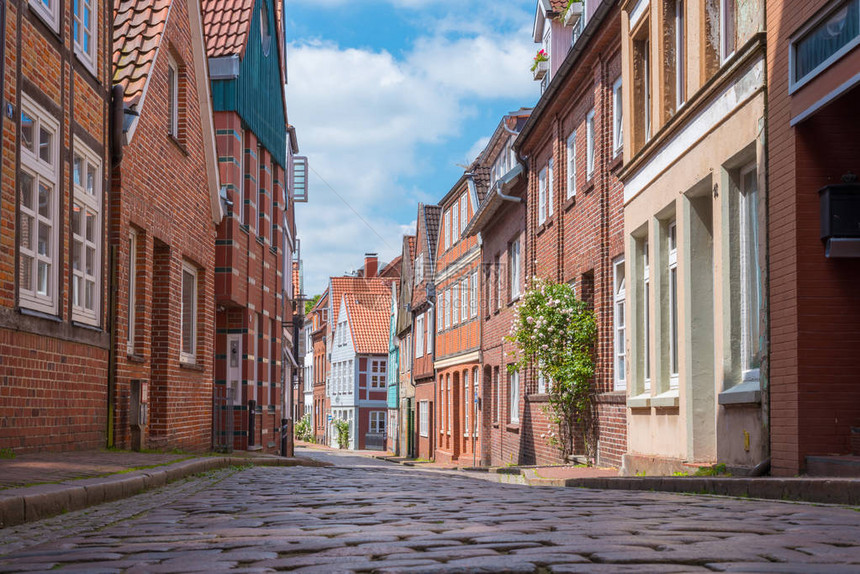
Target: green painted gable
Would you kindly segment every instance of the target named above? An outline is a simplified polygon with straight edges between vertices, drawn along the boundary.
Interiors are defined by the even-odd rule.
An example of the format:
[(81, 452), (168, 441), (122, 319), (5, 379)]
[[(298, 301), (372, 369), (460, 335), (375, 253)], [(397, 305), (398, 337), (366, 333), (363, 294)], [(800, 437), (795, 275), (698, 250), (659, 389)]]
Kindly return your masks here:
[[(283, 101), (284, 89), (281, 83), (278, 38), (275, 15), (270, 0), (257, 0), (254, 7), (244, 58), (240, 62), (238, 78), (227, 80), (212, 80), (213, 105), (215, 111), (236, 111), (245, 124), (256, 136), (281, 167), (286, 166), (286, 155), (287, 135)], [(264, 55), (261, 39), (260, 9), (267, 10), (271, 40), (268, 55)]]

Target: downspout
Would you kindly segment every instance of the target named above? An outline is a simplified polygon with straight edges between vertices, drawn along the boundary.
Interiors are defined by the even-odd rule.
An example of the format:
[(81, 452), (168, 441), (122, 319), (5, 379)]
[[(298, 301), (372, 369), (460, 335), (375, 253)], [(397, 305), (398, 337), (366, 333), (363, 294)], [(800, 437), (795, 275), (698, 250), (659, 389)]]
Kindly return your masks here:
[[(0, 101), (5, 102), (5, 77), (6, 33), (6, 0), (0, 0)], [(0, 110), (0, 137), (4, 133), (6, 110)], [(2, 189), (2, 171), (0, 171), (0, 189)]]
[[(119, 286), (118, 281), (118, 258), (119, 254), (118, 245), (110, 245), (109, 254), (109, 290), (110, 294), (107, 330), (109, 337), (108, 371), (107, 392), (108, 411), (107, 416), (107, 447), (114, 447), (114, 431), (115, 397), (117, 370), (117, 350), (118, 340), (116, 324)], [(114, 173), (119, 169), (123, 155), (124, 95), (124, 87), (120, 85), (114, 85), (111, 90), (111, 99), (109, 113), (109, 140), (111, 164), (111, 189), (113, 186)]]

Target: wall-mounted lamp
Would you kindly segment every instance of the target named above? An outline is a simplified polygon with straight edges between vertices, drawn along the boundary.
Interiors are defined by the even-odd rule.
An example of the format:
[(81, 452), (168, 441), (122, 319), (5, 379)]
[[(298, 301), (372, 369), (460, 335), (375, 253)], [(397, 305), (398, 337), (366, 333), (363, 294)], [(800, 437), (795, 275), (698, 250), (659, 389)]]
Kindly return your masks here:
[(860, 258), (860, 185), (855, 174), (850, 172), (842, 177), (842, 183), (827, 186), (819, 190), (821, 218), (821, 238), (825, 245), (825, 255), (829, 258)]

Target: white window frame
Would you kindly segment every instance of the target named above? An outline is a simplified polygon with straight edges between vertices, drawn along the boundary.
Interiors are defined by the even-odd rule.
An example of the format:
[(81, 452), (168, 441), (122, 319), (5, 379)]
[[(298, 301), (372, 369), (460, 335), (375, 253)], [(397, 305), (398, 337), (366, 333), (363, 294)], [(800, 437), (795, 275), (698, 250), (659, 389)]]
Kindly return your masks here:
[(547, 378), (542, 370), (538, 369), (537, 375), (537, 394), (547, 394)]
[(677, 240), (677, 221), (671, 221), (667, 227), (667, 279), (668, 283), (669, 307), (669, 336), (668, 361), (670, 378), (669, 379), (669, 390), (678, 389), (679, 381), (679, 334), (680, 326), (678, 322), (678, 309), (679, 305), (678, 294), (678, 263)]
[[(75, 53), (87, 69), (96, 75), (97, 49), (96, 51), (97, 42), (98, 0), (78, 0), (78, 6), (81, 13), (74, 13), (74, 2), (72, 2), (73, 17), (72, 24), (72, 31)], [(73, 38), (76, 24), (82, 35), (89, 33), (89, 50), (87, 50), (80, 38)], [(89, 21), (87, 22), (84, 16), (85, 9), (89, 9)]]
[[(179, 67), (175, 60), (168, 54), (168, 72), (167, 76), (168, 90), (168, 134), (175, 138), (179, 138)], [(259, 180), (258, 182), (258, 190), (259, 188)], [(257, 179), (260, 179), (258, 174)]]
[(452, 326), (456, 326), (459, 321), (460, 312), (459, 307), (460, 307), (459, 282), (454, 282), (451, 288), (451, 322)]
[[(196, 363), (196, 359), (198, 328), (199, 323), (198, 318), (199, 297), (198, 288), (198, 269), (186, 261), (183, 261), (182, 266), (181, 282), (180, 313), (180, 362), (191, 364)], [(192, 287), (193, 291), (191, 300), (193, 306), (191, 314), (191, 348), (190, 352), (185, 349), (183, 341), (186, 327), (185, 320), (185, 278), (186, 274), (190, 274), (193, 278)], [(257, 334), (255, 332), (255, 355), (253, 365), (253, 369), (256, 374)], [(260, 329), (259, 321), (257, 321), (257, 328)]]
[(460, 281), (460, 322), (464, 323), (468, 321), (470, 314), (470, 303), (469, 282), (469, 278), (465, 278)]
[(419, 358), (424, 356), (425, 330), (424, 322), (425, 320), (425, 314), (423, 313), (416, 317), (415, 342), (415, 357)]
[(451, 290), (447, 289), (444, 293), (444, 322), (445, 328), (450, 328), (451, 324), (452, 309), (451, 302)]
[(566, 149), (567, 159), (567, 187), (566, 198), (569, 199), (575, 197), (577, 189), (576, 182), (576, 139), (577, 131), (573, 130), (567, 139)]
[(515, 371), (509, 374), (509, 419), (512, 424), (519, 424), (519, 400), (520, 388), (519, 371)]
[(451, 244), (452, 246), (459, 241), (459, 199), (455, 201), (451, 209), (452, 216), (452, 220), (451, 233), (452, 239)]
[(464, 414), (463, 435), (467, 437), (469, 436), (470, 428), (470, 413), (471, 409), (470, 404), (470, 388), (471, 378), (467, 370), (463, 379), (463, 406)]
[(538, 189), (539, 193), (538, 204), (538, 224), (541, 225), (546, 221), (547, 217), (547, 168), (545, 167), (538, 173)]
[(500, 255), (495, 256), (496, 285), (496, 310), (500, 310), (503, 304), (504, 292), (504, 283), (502, 271), (502, 259)]
[(429, 401), (423, 400), (425, 401), (419, 401), (419, 435), (422, 437), (429, 437)]
[(613, 262), (613, 283), (614, 315), (613, 319), (614, 343), (614, 363), (613, 367), (614, 377), (614, 391), (623, 391), (627, 390), (626, 367), (627, 363), (626, 352), (626, 292), (625, 259), (622, 255)]
[[(32, 289), (23, 289), (19, 280), (18, 287), (19, 305), (24, 308), (56, 315), (58, 311), (58, 281), (61, 258), (59, 256), (59, 185), (60, 161), (59, 156), (61, 132), (59, 123), (45, 110), (25, 95), (21, 97), (21, 114), (27, 114), (33, 121), (33, 152), (19, 142), (21, 173), (25, 173), (33, 179), (32, 197), (31, 201), (34, 206), (38, 205), (39, 186), (41, 181), (47, 184), (51, 189), (50, 205), (46, 215), (23, 205), (20, 201), (21, 174), (18, 182), (19, 213), (17, 220), (19, 238), (16, 245), (20, 257), (25, 256), (32, 258), (31, 277)], [(32, 217), (31, 248), (26, 248), (21, 245), (21, 216)], [(50, 148), (51, 161), (47, 162), (41, 158), (40, 149), (41, 132), (42, 128), (51, 135)], [(46, 247), (47, 254), (39, 254), (39, 230), (40, 222), (50, 227), (50, 235)], [(44, 293), (40, 292), (38, 284), (38, 271), (40, 262), (47, 265)]]
[[(758, 334), (758, 324), (761, 307), (760, 293), (761, 289), (761, 278), (759, 266), (759, 253), (758, 198), (757, 165), (751, 164), (740, 170), (738, 196), (740, 271), (741, 345), (741, 361), (742, 377), (744, 381), (760, 381), (760, 364), (753, 364), (753, 356), (760, 352), (760, 344)], [(751, 186), (745, 185), (750, 175), (752, 176)]]
[(586, 119), (586, 142), (587, 146), (586, 151), (586, 178), (589, 182), (594, 176), (596, 159), (595, 140), (596, 138), (594, 117), (595, 119), (595, 112), (592, 108), (587, 114)]
[(470, 281), (471, 282), (470, 289), (470, 316), (473, 318), (477, 316), (478, 312), (477, 296), (478, 294), (478, 272), (474, 271), (471, 276)]
[(652, 371), (651, 366), (651, 318), (650, 301), (651, 297), (650, 266), (649, 242), (646, 238), (642, 245), (643, 271), (643, 337), (644, 341), (643, 372), (643, 386), (644, 392), (650, 392), (651, 388)]
[(370, 378), (369, 385), (370, 389), (374, 389), (378, 390), (387, 388), (387, 361), (384, 359), (371, 359), (370, 364)]
[(33, 12), (37, 14), (55, 33), (59, 33), (60, 14), (59, 9), (60, 0), (30, 0), (29, 5)]
[[(71, 273), (70, 296), (72, 300), (72, 320), (91, 325), (98, 325), (101, 311), (102, 243), (102, 166), (101, 159), (78, 139), (74, 138), (72, 186), (74, 191), (72, 209), (81, 208), (81, 223), (85, 234), (80, 235), (72, 228), (72, 250), (70, 263)], [(92, 213), (94, 224), (92, 240), (86, 237), (86, 213)], [(74, 248), (77, 243), (81, 244), (81, 258), (80, 269), (74, 268)], [(77, 304), (74, 300), (74, 281), (80, 281), (78, 294), (84, 305)], [(92, 308), (86, 307), (86, 292), (87, 284), (91, 285)], [(92, 274), (86, 270), (88, 249), (92, 249)], [(76, 182), (74, 176), (74, 165), (80, 159), (80, 183)], [(89, 184), (88, 177), (91, 169), (93, 173), (92, 194), (88, 190)]]
[(134, 228), (130, 228), (129, 231), (128, 243), (129, 247), (128, 260), (129, 264), (128, 283), (127, 343), (127, 355), (133, 355), (135, 351), (137, 312), (136, 313), (137, 279), (137, 263), (139, 244), (139, 234)]
[(468, 196), (464, 195), (460, 201), (460, 223), (459, 234), (461, 237), (467, 227), (468, 221)]
[(445, 211), (445, 249), (447, 250), (451, 248), (452, 242), (452, 231), (451, 226), (452, 222), (451, 215), (451, 209)]
[(554, 158), (550, 157), (547, 164), (547, 217), (549, 218), (553, 216), (554, 212)]
[(509, 261), (510, 267), (509, 271), (510, 291), (510, 299), (513, 301), (517, 300), (521, 295), (522, 288), (521, 281), (521, 245), (520, 238), (518, 237), (509, 245)]
[(369, 422), (368, 431), (372, 434), (385, 434), (386, 430), (386, 411), (370, 411), (369, 416)]
[[(734, 55), (736, 50), (735, 41), (735, 36), (737, 24), (736, 20), (737, 8), (736, 0), (720, 0), (720, 21), (719, 25), (720, 37), (720, 60), (721, 64), (725, 62)], [(727, 22), (731, 19), (731, 36), (729, 36)], [(731, 48), (728, 44), (731, 39)]]
[(623, 124), (622, 79), (620, 76), (614, 83), (612, 88), (613, 108), (613, 157), (617, 157), (623, 150)]
[(830, 5), (821, 10), (819, 14), (814, 17), (791, 37), (789, 49), (789, 94), (792, 94), (824, 71), (844, 56), (860, 45), (860, 34), (807, 73), (804, 77), (798, 79), (796, 74), (797, 51), (796, 46), (817, 28), (831, 18), (843, 8), (847, 8), (851, 2), (856, 0), (839, 0), (830, 3)]

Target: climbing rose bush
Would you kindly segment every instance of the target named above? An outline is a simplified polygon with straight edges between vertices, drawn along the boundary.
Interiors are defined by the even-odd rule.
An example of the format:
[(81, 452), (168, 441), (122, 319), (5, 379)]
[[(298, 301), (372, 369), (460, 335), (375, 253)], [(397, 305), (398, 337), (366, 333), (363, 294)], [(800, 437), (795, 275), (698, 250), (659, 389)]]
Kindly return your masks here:
[(549, 431), (545, 434), (548, 441), (561, 449), (565, 459), (573, 454), (576, 434), (582, 438), (589, 464), (596, 459), (596, 418), (593, 382), (595, 372), (594, 351), (597, 332), (595, 316), (585, 302), (576, 299), (572, 286), (534, 277), (530, 287), (516, 307), (516, 315), (508, 340), (514, 343), (519, 352), (517, 362), (508, 365), (509, 371), (522, 370), (537, 365), (548, 381), (548, 394), (551, 420), (557, 427), (557, 432)]

